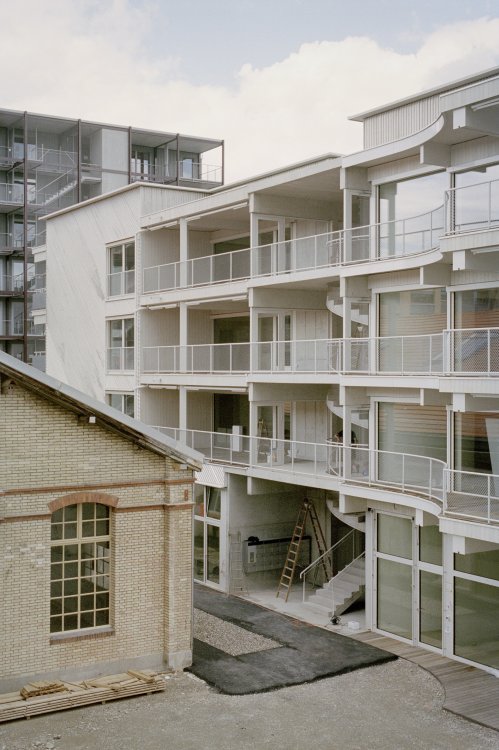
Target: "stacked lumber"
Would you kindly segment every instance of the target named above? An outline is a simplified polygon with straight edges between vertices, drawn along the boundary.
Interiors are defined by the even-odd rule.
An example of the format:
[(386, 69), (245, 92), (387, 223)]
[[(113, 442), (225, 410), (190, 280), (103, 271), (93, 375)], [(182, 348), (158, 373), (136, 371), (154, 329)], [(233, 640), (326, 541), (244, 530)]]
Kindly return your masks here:
[(89, 679), (76, 683), (56, 680), (52, 681), (36, 681), (28, 683), (19, 691), (0, 695), (0, 722), (13, 720), (98, 703), (104, 703), (111, 700), (160, 691), (165, 689), (165, 680), (153, 670), (132, 670), (125, 673)]

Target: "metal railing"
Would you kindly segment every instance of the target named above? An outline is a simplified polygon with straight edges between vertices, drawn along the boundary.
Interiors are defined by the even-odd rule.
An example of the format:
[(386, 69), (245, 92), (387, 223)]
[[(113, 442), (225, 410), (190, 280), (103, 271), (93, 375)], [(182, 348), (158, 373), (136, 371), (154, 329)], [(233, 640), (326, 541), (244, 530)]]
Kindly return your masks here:
[(480, 374), (488, 376), (499, 374), (499, 328), (481, 328), (477, 329), (453, 329), (445, 332), (448, 339), (447, 349), (449, 362), (449, 371), (455, 374), (466, 375), (476, 375)]
[[(334, 612), (335, 607), (334, 588), (334, 577), (348, 568), (365, 555), (364, 551), (356, 554), (360, 539), (363, 535), (358, 529), (351, 529), (348, 533), (312, 562), (300, 573), (300, 579), (302, 582), (302, 596), (304, 603), (307, 599), (306, 594), (307, 576), (313, 575), (313, 579), (311, 583), (313, 587), (317, 587), (317, 578), (321, 571), (324, 574), (321, 583), (325, 583), (329, 579), (328, 591), (331, 597), (332, 611)], [(346, 557), (347, 562), (342, 565), (337, 562), (338, 552), (343, 550), (345, 546), (351, 547), (350, 554)]]
[(287, 340), (252, 343), (252, 372), (285, 372), (285, 371), (317, 374), (321, 373), (340, 372), (342, 364), (342, 339), (326, 339), (296, 340)]
[(193, 287), (262, 277), (324, 269), (357, 263), (424, 253), (438, 245), (439, 238), (443, 233), (443, 206), (431, 212), (407, 219), (369, 225), (362, 227), (272, 243), (267, 245), (246, 248), (232, 252), (209, 255), (145, 268), (143, 272), (143, 293)]
[(111, 273), (107, 276), (108, 283), (108, 297), (130, 294), (135, 292), (135, 269), (121, 272)]
[(494, 522), (499, 523), (499, 475), (445, 469), (445, 485), (446, 489), (443, 508), (444, 512), (457, 516), (489, 523)]
[(179, 346), (169, 346), (147, 347), (143, 348), (143, 372), (150, 372), (221, 373), (247, 373), (250, 369), (250, 343), (206, 344)]
[(470, 232), (499, 227), (499, 180), (492, 180), (450, 189), (445, 192), (445, 229), (447, 234)]
[(24, 321), (22, 316), (18, 316), (13, 319), (8, 319), (0, 320), (0, 336), (5, 337), (19, 337), (24, 335)]
[(450, 329), (434, 334), (341, 339), (294, 339), (264, 342), (157, 346), (143, 348), (143, 371), (172, 373), (183, 372), (213, 373), (217, 372), (254, 373), (367, 374), (440, 376), (445, 375), (478, 375), (495, 376), (499, 374), (499, 328), (477, 329)]
[(244, 436), (227, 432), (216, 432), (164, 427), (156, 427), (171, 436), (204, 454), (209, 462), (235, 464), (258, 468), (271, 469), (275, 472), (307, 477), (316, 476), (335, 476), (340, 480), (352, 483), (379, 486), (425, 497), (441, 504), (443, 500), (445, 463), (435, 458), (395, 452), (375, 450), (362, 445), (346, 446), (331, 441), (320, 443), (259, 436)]
[(222, 169), (220, 165), (210, 165), (203, 162), (192, 162), (179, 160), (179, 178), (184, 180), (201, 181), (216, 182), (218, 183), (222, 181)]
[(403, 453), (373, 449), (360, 446), (341, 446), (340, 476), (347, 481), (352, 481), (357, 484), (378, 485), (386, 487), (395, 487), (403, 491), (419, 495), (441, 503), (443, 499), (445, 462), (435, 458)]
[(24, 202), (24, 185), (17, 183), (12, 184), (10, 183), (0, 183), (0, 203), (22, 205)]
[(107, 349), (107, 367), (108, 371), (133, 371), (135, 359), (134, 355), (135, 353), (134, 347), (112, 347)]
[(13, 293), (22, 294), (24, 289), (24, 275), (23, 273), (15, 275), (14, 276), (0, 273), (0, 291)]

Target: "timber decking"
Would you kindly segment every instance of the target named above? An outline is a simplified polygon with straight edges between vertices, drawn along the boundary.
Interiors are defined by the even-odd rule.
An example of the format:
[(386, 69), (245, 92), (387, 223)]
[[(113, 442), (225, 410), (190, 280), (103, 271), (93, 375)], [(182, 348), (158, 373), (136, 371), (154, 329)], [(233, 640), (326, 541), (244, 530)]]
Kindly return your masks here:
[(443, 708), (455, 714), (485, 726), (499, 731), (499, 679), (490, 674), (471, 666), (373, 632), (363, 632), (350, 637), (377, 647), (417, 664), (431, 673), (438, 679), (444, 689), (445, 697)]

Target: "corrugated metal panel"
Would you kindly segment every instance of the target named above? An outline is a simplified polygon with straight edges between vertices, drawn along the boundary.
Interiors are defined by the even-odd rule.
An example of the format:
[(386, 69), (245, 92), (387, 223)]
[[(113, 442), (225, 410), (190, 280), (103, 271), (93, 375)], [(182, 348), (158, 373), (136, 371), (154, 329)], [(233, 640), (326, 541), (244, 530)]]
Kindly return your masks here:
[(221, 466), (209, 464), (203, 464), (201, 471), (195, 472), (195, 477), (196, 483), (208, 486), (221, 488), (225, 487), (227, 483), (224, 468)]
[(395, 109), (380, 113), (368, 118), (364, 122), (364, 149), (371, 148), (404, 138), (421, 131), (435, 121), (440, 114), (439, 105), (439, 96), (435, 95), (399, 107)]

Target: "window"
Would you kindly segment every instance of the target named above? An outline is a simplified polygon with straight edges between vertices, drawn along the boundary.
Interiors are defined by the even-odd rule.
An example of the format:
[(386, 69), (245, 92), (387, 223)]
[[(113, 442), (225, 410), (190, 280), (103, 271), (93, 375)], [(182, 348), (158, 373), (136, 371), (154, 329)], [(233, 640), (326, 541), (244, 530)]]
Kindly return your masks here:
[(72, 505), (59, 509), (52, 514), (51, 525), (51, 584), (50, 607), (50, 633), (57, 633), (109, 625), (110, 621), (110, 511), (107, 506), (95, 503), (85, 503), (78, 505)]
[(135, 290), (135, 248), (134, 241), (117, 245), (108, 248), (108, 295), (109, 297), (127, 294), (132, 294)]
[(108, 370), (134, 370), (134, 322), (133, 318), (127, 318), (108, 321)]
[(107, 403), (112, 407), (132, 418), (134, 417), (134, 395), (125, 393), (107, 393)]

